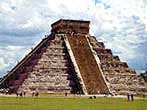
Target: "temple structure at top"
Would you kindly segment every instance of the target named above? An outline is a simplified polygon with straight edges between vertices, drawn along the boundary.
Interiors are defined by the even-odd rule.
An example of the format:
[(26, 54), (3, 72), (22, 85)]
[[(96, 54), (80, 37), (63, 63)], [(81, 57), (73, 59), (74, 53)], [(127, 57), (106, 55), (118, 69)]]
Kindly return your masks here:
[(89, 27), (90, 21), (85, 21), (71, 20), (66, 20), (62, 19), (56, 22), (51, 25), (52, 29), (51, 32), (54, 33), (79, 33), (88, 34), (89, 32)]
[(103, 42), (96, 41), (96, 37), (89, 35), (89, 27), (90, 21), (69, 20), (61, 19), (51, 25), (52, 29), (51, 30), (51, 34), (46, 36), (41, 42), (6, 75), (2, 79), (0, 83), (0, 91), (4, 93), (5, 92), (11, 94), (23, 91), (29, 94), (37, 90), (38, 92), (43, 93), (60, 93), (83, 94), (87, 95), (90, 94), (100, 94), (121, 95), (125, 95), (129, 93), (137, 95), (147, 95), (147, 85), (142, 78), (137, 76), (136, 72), (128, 66), (126, 62), (121, 62), (118, 56), (114, 56), (111, 50), (106, 48)]

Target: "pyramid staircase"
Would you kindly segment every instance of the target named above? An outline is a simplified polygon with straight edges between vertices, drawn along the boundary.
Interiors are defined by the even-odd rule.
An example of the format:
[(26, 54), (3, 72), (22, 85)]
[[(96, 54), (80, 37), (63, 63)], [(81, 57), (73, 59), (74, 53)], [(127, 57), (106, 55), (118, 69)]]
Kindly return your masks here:
[(41, 93), (62, 93), (85, 94), (102, 94), (121, 95), (125, 95), (128, 93), (133, 93), (137, 95), (147, 95), (147, 86), (143, 79), (137, 76), (136, 72), (128, 67), (127, 63), (121, 62), (118, 56), (114, 56), (111, 50), (106, 48), (102, 42), (98, 42), (94, 36), (89, 36), (89, 21), (64, 20), (62, 19), (52, 24), (51, 35), (45, 37), (25, 58), (20, 62), (1, 80), (0, 85), (1, 91), (6, 89), (9, 94), (15, 93), (20, 91), (24, 91), (27, 93), (31, 93), (37, 90)]
[(89, 36), (88, 39), (93, 48), (97, 54), (100, 60), (102, 70), (106, 80), (111, 92), (116, 95), (122, 95), (130, 93), (131, 94), (140, 95), (144, 94), (147, 95), (147, 85), (142, 78), (138, 77), (135, 71), (136, 70), (130, 69), (126, 62), (124, 62), (120, 61), (119, 57), (113, 55), (111, 50), (106, 48), (105, 47), (103, 43), (104, 42), (98, 42), (94, 36)]
[(64, 45), (65, 45), (63, 40), (60, 36), (57, 35), (53, 36), (49, 36), (41, 41), (41, 43), (34, 49), (21, 61), (21, 64), (18, 64), (4, 79), (2, 83), (1, 81), (1, 87), (4, 88), (9, 88), (8, 94), (9, 93), (15, 93), (18, 91), (24, 91), (28, 93), (32, 93), (31, 92), (36, 90), (36, 89), (43, 93), (82, 93), (82, 91), (80, 87), (80, 84), (75, 73), (74, 72), (73, 65), (69, 62), (71, 62), (68, 54), (66, 49)]
[(80, 70), (80, 72), (84, 81), (84, 83), (86, 87), (88, 94), (102, 94), (109, 93), (109, 91), (101, 74), (100, 68), (99, 67), (94, 57), (94, 55), (93, 55), (89, 45), (87, 39), (85, 35), (78, 34), (74, 34), (72, 37), (69, 33), (67, 36), (67, 37), (71, 46), (75, 58), (78, 66)]

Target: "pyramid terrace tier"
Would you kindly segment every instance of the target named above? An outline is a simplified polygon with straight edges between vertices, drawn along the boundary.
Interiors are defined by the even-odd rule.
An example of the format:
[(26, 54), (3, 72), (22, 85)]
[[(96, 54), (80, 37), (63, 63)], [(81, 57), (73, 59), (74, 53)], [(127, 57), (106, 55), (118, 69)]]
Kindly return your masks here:
[[(46, 46), (46, 51), (43, 52), (40, 58), (37, 63), (34, 67), (32, 72), (30, 74), (29, 78), (25, 80), (24, 85), (23, 83), (22, 87), (18, 90), (23, 89), (26, 91), (32, 91), (31, 87), (36, 86), (34, 85), (40, 83), (40, 85), (50, 85), (54, 86), (52, 88), (57, 86), (57, 85), (62, 87), (58, 87), (58, 90), (56, 88), (52, 90), (56, 90), (58, 91), (51, 91), (56, 93), (60, 91), (59, 89), (64, 87), (61, 86), (64, 86), (66, 88), (71, 88), (66, 92), (73, 92), (73, 90), (76, 90), (72, 87), (77, 86), (76, 83), (78, 83), (74, 81), (76, 78), (75, 74), (74, 76), (74, 71), (68, 71), (70, 67), (71, 70), (72, 68), (69, 62), (68, 57), (63, 41), (60, 36), (56, 36), (55, 34), (55, 40), (49, 41), (51, 42), (49, 46), (47, 48)], [(50, 88), (43, 89), (43, 86), (42, 89), (38, 86), (37, 87), (40, 92), (44, 92)], [(71, 84), (70, 82), (75, 82)], [(29, 88), (25, 87), (28, 86), (29, 86)], [(63, 92), (62, 89), (61, 91)], [(60, 41), (59, 39), (60, 37)], [(26, 84), (28, 85), (25, 85)]]
[[(106, 74), (106, 78), (109, 83), (114, 84), (119, 84), (130, 85), (138, 83), (138, 81), (136, 75), (116, 75), (115, 78), (113, 74), (110, 75), (109, 73), (107, 76)], [(126, 80), (127, 80), (127, 81), (126, 82)]]
[(97, 55), (101, 61), (102, 62), (107, 62), (111, 61), (109, 62), (114, 61), (118, 61), (119, 63), (120, 60), (118, 56), (114, 56), (107, 54), (97, 54)]
[(116, 95), (127, 95), (128, 93), (133, 94), (138, 96), (147, 95), (146, 93), (147, 89), (145, 86), (140, 86), (135, 84), (133, 85), (129, 85), (127, 86), (123, 84), (112, 84), (111, 83), (110, 88)]
[[(102, 70), (103, 70), (103, 73), (108, 84), (112, 93), (117, 94), (121, 94), (121, 95), (129, 93), (139, 94), (137, 95), (145, 94), (146, 91), (147, 93), (147, 84), (141, 79), (139, 79), (135, 71), (135, 70), (129, 68), (129, 65), (128, 67), (127, 63), (120, 61), (119, 57), (117, 56), (113, 56), (112, 51), (109, 49), (107, 49), (103, 46), (99, 46), (99, 42), (95, 39), (93, 37), (89, 37), (89, 41), (93, 47), (93, 51), (94, 49), (96, 53), (99, 58)], [(143, 88), (138, 88), (141, 87)]]
[[(32, 52), (33, 54), (28, 55), (29, 57), (26, 61), (21, 64), (13, 73), (13, 74), (6, 78), (6, 79), (3, 83), (4, 88), (8, 88), (9, 89), (8, 93), (14, 93), (18, 91), (34, 92), (34, 87), (40, 91), (38, 92), (47, 92), (47, 90), (49, 90), (48, 92), (62, 92), (62, 93), (66, 92), (71, 93), (69, 92), (76, 93), (82, 93), (79, 82), (78, 83), (77, 77), (72, 66), (68, 57), (68, 54), (66, 49), (64, 45), (64, 41), (62, 40), (61, 36), (55, 35), (50, 35), (53, 37), (49, 38), (45, 38), (47, 39), (44, 43), (42, 39), (42, 45), (38, 46), (32, 50)], [(47, 85), (49, 87), (44, 87)], [(50, 88), (51, 84), (53, 86)]]
[(92, 36), (88, 37), (88, 39), (89, 40), (91, 45), (92, 45), (93, 48), (105, 48), (105, 46), (103, 42), (101, 42), (97, 41), (96, 37), (95, 36)]
[(147, 95), (147, 85), (144, 81), (142, 77), (138, 77), (135, 71), (128, 66), (126, 62), (121, 61), (118, 56), (114, 56), (111, 50), (106, 48), (103, 42), (97, 41), (96, 36), (90, 36), (89, 31), (89, 21), (65, 20), (62, 19), (52, 24), (51, 34), (46, 36), (35, 48), (32, 48), (31, 52), (22, 59), (8, 74), (4, 76), (0, 82), (0, 88), (8, 90), (7, 93), (14, 93), (24, 91), (28, 93), (31, 93), (37, 90), (41, 93), (56, 93), (91, 94), (104, 94), (121, 95), (125, 95), (129, 93), (139, 95)]
[(124, 68), (128, 68), (128, 66), (126, 62), (114, 61), (110, 61), (108, 62), (101, 62), (101, 66), (102, 65), (105, 67), (114, 67), (119, 68), (117, 67)]
[(102, 69), (104, 73), (104, 74), (108, 75), (106, 74), (111, 74), (109, 75), (113, 74), (114, 76), (117, 75), (136, 75), (136, 74), (135, 70), (128, 68), (102, 68)]
[(111, 49), (99, 48), (94, 48), (94, 50), (98, 53), (96, 54), (102, 55), (100, 54), (104, 55), (102, 54), (112, 55), (112, 53)]

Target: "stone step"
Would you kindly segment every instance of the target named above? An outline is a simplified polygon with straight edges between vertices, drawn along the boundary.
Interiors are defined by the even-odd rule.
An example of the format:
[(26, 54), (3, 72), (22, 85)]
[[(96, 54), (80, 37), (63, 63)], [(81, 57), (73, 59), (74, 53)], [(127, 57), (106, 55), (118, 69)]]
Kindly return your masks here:
[(47, 51), (49, 53), (65, 53), (66, 52), (64, 48), (47, 48), (46, 52)]
[(109, 61), (118, 61), (118, 59), (115, 59), (112, 55), (106, 54), (97, 54), (101, 62), (106, 61), (104, 62)]
[(113, 67), (117, 67), (117, 64), (119, 66), (123, 66), (128, 68), (128, 66), (126, 62), (116, 61), (106, 61), (108, 62), (103, 61), (102, 60), (101, 65), (105, 65), (109, 67), (112, 66)]
[(50, 42), (50, 46), (63, 46), (64, 43), (63, 40), (53, 40)]
[(43, 63), (48, 62), (46, 63), (50, 63), (54, 62), (52, 63), (59, 62), (64, 63), (68, 63), (68, 61), (64, 59), (61, 59), (57, 60), (59, 59), (56, 60), (52, 59), (54, 60), (50, 59), (41, 59), (37, 62), (39, 63)]
[[(68, 67), (69, 65), (69, 63), (63, 63), (59, 62), (55, 63), (51, 63), (47, 62), (49, 63), (37, 63), (39, 64), (34, 66), (34, 67), (42, 69), (40, 68), (48, 68), (50, 65), (51, 68), (54, 67), (58, 68), (63, 67)], [(27, 72), (27, 71), (26, 70), (26, 72)], [(28, 72), (29, 72), (29, 71), (28, 70)]]
[[(138, 83), (138, 80), (134, 80), (130, 81), (132, 80), (128, 78), (126, 79), (119, 78), (121, 79), (115, 78), (107, 78), (107, 81), (111, 84), (122, 84), (123, 83), (125, 85), (133, 85), (134, 83)], [(125, 82), (127, 81), (125, 80), (131, 80), (129, 81)]]
[(132, 74), (136, 74), (135, 70), (130, 68), (120, 68), (116, 67), (118, 68), (108, 67), (102, 67), (102, 69), (104, 72), (104, 73), (108, 74), (106, 73), (111, 73), (109, 74), (114, 73), (125, 73), (128, 74), (126, 73)]
[(50, 69), (52, 68), (49, 68), (45, 69), (37, 69), (39, 70), (35, 69), (31, 72), (32, 74), (35, 73), (33, 74), (38, 73), (42, 73), (40, 72), (49, 73), (50, 72), (51, 73), (55, 73), (53, 72), (60, 73), (68, 73), (73, 72), (68, 69), (70, 68), (66, 69), (58, 68), (54, 68)]
[(66, 48), (62, 46), (50, 46), (46, 48), (48, 49), (47, 50), (51, 49), (55, 49), (64, 50)]
[(118, 76), (125, 76), (128, 77), (126, 76), (130, 77), (135, 76), (136, 78), (136, 75), (135, 74), (125, 73), (105, 73), (107, 72), (103, 73), (107, 76), (111, 77)]
[(66, 73), (61, 72), (63, 73), (57, 72), (51, 72), (42, 74), (41, 72), (39, 73), (35, 73), (35, 72), (28, 77), (33, 78), (40, 77), (38, 78), (42, 77), (46, 77), (47, 79), (50, 78), (63, 77), (61, 78), (67, 79), (69, 75), (70, 78), (71, 77), (73, 77), (68, 74), (69, 73), (64, 72)]
[(69, 94), (71, 90), (72, 89), (68, 86), (55, 86), (57, 87), (53, 86), (47, 86), (49, 87), (44, 86), (40, 87), (41, 86), (31, 86), (26, 88), (25, 86), (24, 89), (26, 92), (30, 92), (30, 93), (36, 89), (37, 87), (39, 92), (40, 93), (44, 93), (42, 92), (49, 93), (59, 93), (57, 92), (62, 93), (68, 92)]
[(92, 48), (98, 53), (96, 54), (100, 55), (103, 54), (101, 55), (105, 54), (112, 55), (112, 53), (111, 49), (99, 48)]
[(62, 54), (49, 54), (43, 55), (42, 54), (41, 59), (38, 60), (40, 60), (44, 59), (45, 60), (64, 60), (68, 57), (64, 54), (66, 53)]
[(121, 84), (123, 83), (119, 84), (110, 84), (110, 88), (113, 89), (117, 90), (115, 89), (122, 90), (126, 90), (126, 89), (130, 90), (134, 90), (139, 89), (137, 90), (141, 89), (145, 89), (147, 92), (147, 88), (144, 86), (136, 84), (129, 85)]
[(101, 63), (102, 68), (128, 68), (128, 65), (124, 62), (113, 62), (109, 63)]
[(105, 48), (105, 46), (103, 42), (98, 42), (96, 38), (93, 36), (92, 36), (88, 37), (88, 38), (92, 46), (92, 47), (99, 48), (97, 47)]
[[(55, 85), (55, 83), (58, 83), (58, 84), (69, 84), (70, 82), (69, 80), (66, 80), (66, 78), (65, 77), (63, 77), (64, 78), (60, 77), (60, 79), (59, 78), (54, 78), (55, 77), (51, 78), (51, 77), (48, 77), (48, 78), (38, 78), (37, 80), (36, 77), (30, 77), (29, 79), (27, 79), (27, 82), (29, 82), (32, 86), (34, 83), (35, 85), (41, 85), (42, 84), (42, 85), (45, 85), (45, 84), (52, 85), (52, 84)], [(61, 79), (62, 78), (62, 79)]]
[(43, 53), (41, 57), (46, 56), (65, 56), (67, 54), (65, 53)]
[(66, 66), (60, 66), (54, 67), (56, 66), (48, 67), (42, 67), (41, 65), (41, 67), (38, 65), (37, 65), (33, 68), (34, 70), (38, 69), (36, 70), (41, 69), (68, 69), (68, 67)]

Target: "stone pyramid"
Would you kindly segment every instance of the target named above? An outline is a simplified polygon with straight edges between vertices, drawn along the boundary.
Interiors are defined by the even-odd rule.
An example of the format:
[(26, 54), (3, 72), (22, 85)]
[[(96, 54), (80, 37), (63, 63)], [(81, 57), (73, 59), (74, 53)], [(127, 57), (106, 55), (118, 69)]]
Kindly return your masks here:
[(10, 94), (15, 93), (19, 91), (24, 91), (27, 93), (31, 93), (37, 89), (40, 93), (60, 93), (83, 94), (103, 94), (120, 95), (124, 95), (128, 93), (133, 93), (137, 95), (146, 95), (147, 91), (147, 86), (143, 79), (137, 76), (136, 72), (128, 67), (127, 63), (120, 61), (119, 57), (113, 55), (111, 50), (106, 48), (102, 42), (97, 41), (95, 37), (89, 34), (89, 27), (90, 21), (67, 20), (61, 19), (51, 25), (52, 29), (50, 35), (46, 35), (44, 39), (20, 62), (6, 75), (1, 79), (0, 85), (1, 91), (5, 91)]

